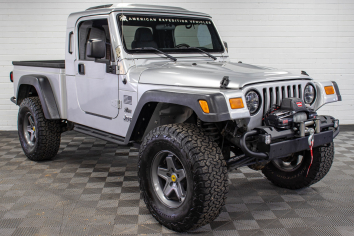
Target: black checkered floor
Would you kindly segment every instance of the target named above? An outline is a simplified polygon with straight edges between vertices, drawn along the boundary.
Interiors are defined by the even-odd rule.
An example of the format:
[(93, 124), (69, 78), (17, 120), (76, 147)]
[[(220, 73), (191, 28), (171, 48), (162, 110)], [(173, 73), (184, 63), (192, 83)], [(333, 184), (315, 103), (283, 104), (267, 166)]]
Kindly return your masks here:
[[(0, 235), (113, 235), (117, 234), (128, 235), (163, 235), (176, 234), (162, 226), (151, 216), (140, 198), (137, 175), (137, 149), (120, 146), (74, 132), (63, 133), (60, 151), (55, 160), (37, 163), (28, 160), (23, 153), (16, 132), (0, 132)], [(323, 180), (309, 188), (293, 191), (276, 187), (266, 180), (260, 172), (254, 171), (246, 167), (230, 173), (230, 188), (227, 203), (219, 217), (214, 222), (188, 234), (218, 235), (354, 235), (354, 131), (343, 131), (335, 140), (335, 160), (329, 173)]]

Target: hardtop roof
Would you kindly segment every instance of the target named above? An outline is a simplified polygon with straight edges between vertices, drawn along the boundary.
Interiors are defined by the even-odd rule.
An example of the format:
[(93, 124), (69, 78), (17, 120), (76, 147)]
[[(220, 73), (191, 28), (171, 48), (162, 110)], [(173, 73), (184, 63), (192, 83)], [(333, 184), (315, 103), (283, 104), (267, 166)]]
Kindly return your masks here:
[(86, 9), (86, 11), (91, 10), (101, 9), (106, 8), (117, 10), (124, 9), (124, 8), (135, 9), (140, 9), (159, 10), (172, 10), (189, 11), (184, 8), (171, 6), (154, 5), (150, 4), (137, 4), (123, 3), (120, 3), (116, 4), (109, 4), (96, 6)]
[(70, 24), (71, 28), (76, 22), (78, 18), (85, 16), (108, 14), (112, 12), (119, 12), (119, 11), (147, 13), (165, 13), (172, 14), (191, 15), (198, 16), (207, 17), (211, 18), (212, 17), (208, 14), (200, 12), (196, 12), (190, 11), (184, 8), (179, 7), (167, 6), (158, 5), (142, 4), (118, 3), (116, 4), (109, 4), (91, 7), (84, 11), (76, 12), (69, 15), (68, 22), (68, 27)]

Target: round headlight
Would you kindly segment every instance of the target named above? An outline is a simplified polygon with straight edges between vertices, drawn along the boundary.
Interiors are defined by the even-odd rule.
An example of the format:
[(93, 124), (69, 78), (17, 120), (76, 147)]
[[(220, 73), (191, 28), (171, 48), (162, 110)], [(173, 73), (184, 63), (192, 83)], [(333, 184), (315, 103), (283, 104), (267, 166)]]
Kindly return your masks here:
[(304, 92), (304, 102), (307, 104), (312, 104), (314, 102), (315, 98), (315, 89), (313, 85), (309, 84), (307, 85), (306, 86)]
[(246, 103), (248, 108), (251, 115), (256, 113), (257, 112), (260, 105), (260, 98), (257, 92), (256, 92), (252, 90), (248, 92), (247, 93), (245, 97), (246, 99)]

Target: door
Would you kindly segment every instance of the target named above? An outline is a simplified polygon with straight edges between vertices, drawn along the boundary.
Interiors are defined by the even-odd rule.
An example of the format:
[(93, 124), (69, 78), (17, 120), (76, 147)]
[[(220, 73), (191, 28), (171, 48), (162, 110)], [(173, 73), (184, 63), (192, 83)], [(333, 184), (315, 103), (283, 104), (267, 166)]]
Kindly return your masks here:
[[(119, 105), (118, 102), (118, 75), (109, 71), (108, 67), (114, 60), (114, 58), (110, 42), (111, 42), (110, 37), (109, 26), (107, 18), (94, 19), (87, 19), (78, 23), (78, 56), (75, 62), (76, 74), (75, 78), (78, 102), (81, 109), (88, 115), (93, 115), (109, 119), (117, 118)], [(87, 42), (91, 40), (101, 40), (105, 42), (106, 48), (105, 58), (92, 58), (87, 56)]]

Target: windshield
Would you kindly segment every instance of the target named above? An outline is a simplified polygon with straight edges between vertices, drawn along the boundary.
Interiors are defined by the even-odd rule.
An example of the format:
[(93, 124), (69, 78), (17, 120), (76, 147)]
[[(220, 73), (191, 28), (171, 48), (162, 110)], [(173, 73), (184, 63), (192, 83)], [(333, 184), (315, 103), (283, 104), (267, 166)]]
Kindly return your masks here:
[(212, 22), (206, 18), (197, 18), (175, 17), (127, 14), (118, 14), (118, 21), (123, 43), (126, 51), (133, 53), (147, 53), (142, 48), (152, 47), (160, 50), (164, 52), (176, 52), (180, 53), (193, 52), (199, 51), (188, 47), (194, 47), (199, 48), (207, 52), (223, 52), (224, 50), (216, 30)]

